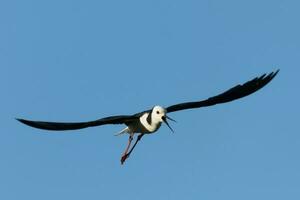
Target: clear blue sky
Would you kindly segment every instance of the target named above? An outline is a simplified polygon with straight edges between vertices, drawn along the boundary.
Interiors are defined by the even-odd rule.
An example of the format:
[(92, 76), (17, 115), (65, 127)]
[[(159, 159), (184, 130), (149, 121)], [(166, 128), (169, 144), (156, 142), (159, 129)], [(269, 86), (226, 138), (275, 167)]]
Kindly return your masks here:
[[(33, 0), (5, 0), (0, 2), (0, 51), (1, 131), (0, 148), (0, 199), (11, 200), (27, 199), (34, 200), (70, 199), (75, 200), (88, 199), (175, 200), (188, 199), (229, 200), (300, 199), (300, 168), (299, 91), (300, 25), (299, 1), (260, 0), (244, 1), (233, 0), (225, 1), (199, 1), (155, 0), (149, 1), (127, 0), (100, 1), (58, 0), (47, 1)], [(123, 126), (106, 126), (75, 131), (57, 133), (30, 128), (15, 121), (15, 117), (38, 120), (61, 121), (86, 121), (117, 114), (131, 114), (150, 108), (154, 105), (166, 106), (185, 101), (203, 99), (221, 92), (237, 84), (278, 68), (282, 70), (269, 85), (253, 95), (238, 101), (213, 107), (170, 114), (179, 122), (172, 125), (175, 130), (174, 135), (164, 126), (155, 134), (145, 137), (123, 167), (119, 160), (127, 141), (127, 136), (113, 137)]]

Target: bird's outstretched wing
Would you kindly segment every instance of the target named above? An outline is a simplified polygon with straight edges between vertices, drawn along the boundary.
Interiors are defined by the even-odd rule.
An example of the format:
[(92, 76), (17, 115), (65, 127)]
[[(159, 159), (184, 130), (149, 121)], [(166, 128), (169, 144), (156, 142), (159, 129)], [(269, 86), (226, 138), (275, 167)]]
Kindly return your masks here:
[(167, 112), (173, 112), (186, 109), (205, 107), (214, 105), (228, 102), (244, 97), (253, 93), (257, 91), (266, 85), (276, 76), (279, 71), (278, 69), (276, 72), (273, 72), (267, 75), (265, 74), (259, 77), (257, 77), (247, 82), (242, 85), (238, 85), (228, 90), (223, 93), (213, 97), (211, 97), (205, 100), (201, 101), (190, 102), (182, 103), (170, 106), (166, 108)]
[(35, 121), (28, 120), (22, 119), (16, 119), (19, 121), (27, 125), (32, 127), (41, 129), (57, 131), (72, 130), (80, 129), (89, 127), (98, 126), (109, 124), (126, 124), (130, 123), (138, 118), (138, 116), (134, 115), (120, 115), (118, 116), (113, 116), (100, 119), (94, 121), (82, 122), (69, 122), (71, 123), (55, 122)]

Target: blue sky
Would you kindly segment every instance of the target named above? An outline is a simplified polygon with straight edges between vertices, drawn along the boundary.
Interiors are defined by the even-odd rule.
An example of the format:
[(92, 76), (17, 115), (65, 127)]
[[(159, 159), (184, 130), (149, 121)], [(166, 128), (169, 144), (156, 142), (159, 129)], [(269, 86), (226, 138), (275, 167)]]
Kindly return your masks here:
[[(299, 113), (299, 59), (300, 53), (299, 2), (290, 0), (284, 1), (236, 1), (179, 1), (175, 0), (149, 1), (128, 0), (98, 1), (59, 0), (45, 1), (30, 0), (26, 1), (17, 0), (0, 2), (0, 68), (1, 113), (0, 166), (0, 198), (8, 200), (25, 199), (79, 199), (150, 199), (209, 199), (237, 199), (300, 199), (300, 165), (299, 156), (300, 148)], [(164, 125), (156, 134), (145, 136), (125, 165), (121, 167), (119, 160), (127, 141), (127, 136), (112, 136), (124, 126), (106, 126), (75, 131), (57, 133), (30, 128), (19, 123), (13, 119), (19, 117), (37, 120), (62, 121), (86, 121), (117, 114), (131, 114), (150, 108), (154, 105), (166, 106), (181, 102), (202, 99), (219, 93), (237, 84), (247, 81), (256, 76), (279, 69), (280, 73), (268, 86), (251, 96), (228, 104), (170, 114), (179, 122), (171, 125), (176, 130), (173, 135)]]

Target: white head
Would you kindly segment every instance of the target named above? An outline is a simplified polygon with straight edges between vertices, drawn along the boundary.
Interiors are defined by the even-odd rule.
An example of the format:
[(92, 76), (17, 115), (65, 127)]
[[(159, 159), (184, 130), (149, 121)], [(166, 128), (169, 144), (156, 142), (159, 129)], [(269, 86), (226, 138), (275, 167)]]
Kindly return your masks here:
[(154, 108), (153, 106), (152, 113), (152, 120), (155, 124), (155, 122), (159, 123), (157, 122), (163, 122), (163, 117), (167, 116), (166, 115), (166, 113), (165, 109), (160, 106), (155, 106)]
[(163, 122), (165, 122), (167, 125), (171, 130), (173, 133), (173, 130), (168, 123), (167, 119), (169, 119), (173, 121), (176, 121), (172, 119), (166, 115), (167, 111), (163, 108), (162, 107), (157, 105), (158, 106), (153, 107), (151, 115), (152, 121), (155, 124), (159, 124), (159, 125)]

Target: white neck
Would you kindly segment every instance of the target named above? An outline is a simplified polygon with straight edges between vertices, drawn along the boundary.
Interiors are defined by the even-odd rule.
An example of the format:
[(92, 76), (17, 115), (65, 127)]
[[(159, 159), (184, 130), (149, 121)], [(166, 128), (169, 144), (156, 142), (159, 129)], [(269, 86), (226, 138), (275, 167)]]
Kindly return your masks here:
[(160, 128), (162, 122), (160, 120), (153, 116), (153, 112), (151, 118), (151, 124), (149, 124), (148, 120), (147, 122), (147, 118), (149, 114), (150, 113), (146, 113), (140, 117), (140, 121), (145, 128), (150, 132), (154, 132)]

